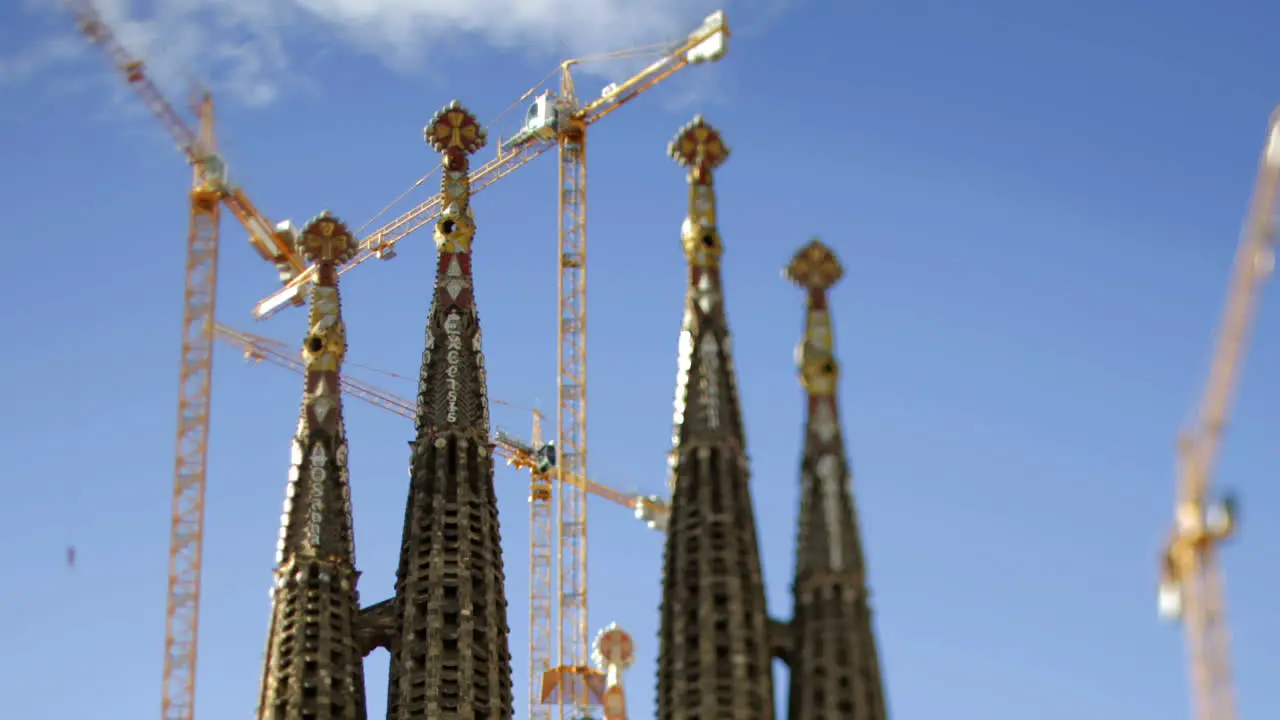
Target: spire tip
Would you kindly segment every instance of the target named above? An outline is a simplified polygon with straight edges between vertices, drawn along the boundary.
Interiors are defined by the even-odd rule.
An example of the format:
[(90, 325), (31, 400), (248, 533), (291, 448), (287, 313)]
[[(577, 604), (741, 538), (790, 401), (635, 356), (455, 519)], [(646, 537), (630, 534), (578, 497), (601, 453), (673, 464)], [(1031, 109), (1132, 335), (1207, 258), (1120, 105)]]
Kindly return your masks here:
[(681, 127), (676, 136), (668, 145), (668, 153), (680, 166), (703, 172), (716, 169), (728, 159), (731, 150), (724, 142), (718, 130), (706, 122), (702, 115), (696, 115), (693, 120)]
[(356, 250), (356, 242), (345, 223), (325, 210), (310, 221), (302, 228), (298, 238), (298, 250), (309, 263), (331, 263), (338, 266), (352, 259)]
[(833, 251), (816, 237), (795, 254), (790, 262), (783, 270), (784, 277), (799, 287), (813, 291), (826, 291), (837, 283), (843, 275), (843, 269)]
[(445, 154), (453, 151), (468, 155), (473, 154), (485, 146), (488, 135), (474, 114), (463, 106), (456, 99), (434, 114), (424, 130), (425, 140), (437, 153)]

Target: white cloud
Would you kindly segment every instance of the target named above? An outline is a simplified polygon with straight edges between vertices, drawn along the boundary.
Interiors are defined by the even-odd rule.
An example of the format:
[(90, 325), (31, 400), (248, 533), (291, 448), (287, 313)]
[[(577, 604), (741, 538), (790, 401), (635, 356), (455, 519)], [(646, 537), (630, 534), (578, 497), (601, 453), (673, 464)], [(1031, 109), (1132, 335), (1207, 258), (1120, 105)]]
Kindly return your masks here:
[[(576, 57), (679, 38), (694, 28), (703, 16), (721, 4), (714, 0), (151, 0), (96, 0), (96, 6), (123, 42), (135, 55), (145, 57), (157, 82), (168, 89), (179, 89), (186, 77), (199, 77), (219, 92), (228, 92), (249, 105), (274, 101), (285, 86), (307, 80), (298, 60), (330, 47), (343, 45), (372, 55), (397, 72), (412, 73), (425, 67), (426, 62), (448, 63), (450, 54), (478, 43), (507, 50), (553, 57)], [(26, 0), (29, 9), (52, 28), (46, 37), (37, 37), (10, 57), (0, 56), (0, 84), (23, 81), (75, 61), (81, 56), (70, 33), (71, 24), (59, 0)], [(728, 8), (732, 28), (773, 18), (790, 0), (735, 0)]]

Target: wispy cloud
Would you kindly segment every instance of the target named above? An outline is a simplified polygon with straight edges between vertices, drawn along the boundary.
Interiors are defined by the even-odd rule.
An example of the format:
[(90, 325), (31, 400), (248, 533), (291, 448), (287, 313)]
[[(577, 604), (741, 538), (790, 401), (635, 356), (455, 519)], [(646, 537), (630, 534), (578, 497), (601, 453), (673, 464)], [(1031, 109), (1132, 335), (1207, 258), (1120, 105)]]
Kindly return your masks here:
[[(378, 58), (392, 71), (413, 74), (428, 63), (447, 63), (449, 53), (477, 42), (504, 50), (561, 56), (581, 56), (681, 37), (707, 13), (724, 4), (735, 24), (741, 14), (751, 26), (774, 18), (790, 0), (512, 0), (151, 0), (96, 0), (99, 11), (129, 48), (146, 59), (158, 82), (174, 87), (186, 77), (199, 77), (211, 87), (253, 106), (270, 103), (292, 84), (305, 84), (307, 78), (297, 59), (321, 46), (343, 45)], [(33, 25), (47, 26), (47, 35), (31, 37), (10, 55), (0, 55), (0, 83), (17, 83), (81, 63), (82, 51), (59, 0), (26, 0), (25, 8)]]

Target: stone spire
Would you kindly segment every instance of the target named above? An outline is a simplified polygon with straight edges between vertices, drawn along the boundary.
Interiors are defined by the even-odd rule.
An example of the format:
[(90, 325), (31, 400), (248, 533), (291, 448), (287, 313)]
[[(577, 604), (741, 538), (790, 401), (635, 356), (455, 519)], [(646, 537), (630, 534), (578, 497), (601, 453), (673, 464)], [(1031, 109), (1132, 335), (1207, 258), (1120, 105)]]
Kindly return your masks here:
[(354, 635), (359, 612), (347, 464), (348, 452), (340, 395), (340, 370), (346, 348), (345, 327), (341, 317), (337, 283), (338, 267), (353, 256), (356, 244), (345, 224), (324, 212), (300, 232), (299, 252), (318, 269), (310, 293), (309, 329), (302, 348), (306, 390), (294, 444), (277, 550), (273, 605), (258, 715), (258, 720), (365, 720), (366, 714), (362, 656)]
[(843, 270), (831, 250), (815, 239), (796, 254), (783, 274), (806, 292), (805, 334), (797, 353), (801, 383), (806, 392), (806, 428), (801, 473), (801, 498), (795, 571), (789, 706), (790, 720), (885, 720), (887, 712), (879, 660), (870, 611), (863, 550), (852, 497), (851, 475), (842, 437), (837, 406), (838, 363), (835, 358), (831, 318), (828, 307), (828, 290), (841, 278)]
[(485, 145), (486, 135), (474, 116), (455, 101), (434, 116), (425, 131), (427, 143), (443, 156), (440, 216), (433, 232), (438, 251), (437, 272), (425, 337), (417, 399), (416, 432), (410, 466), (410, 485), (393, 609), (395, 628), (388, 644), (391, 656), (387, 716), (389, 720), (509, 720), (514, 712), (503, 565), (490, 442), (487, 387), (472, 272), (472, 246), (475, 228), (470, 202), (469, 156)]
[(664, 557), (657, 698), (658, 720), (771, 720), (774, 716), (773, 681), (763, 580), (750, 491), (748, 464), (720, 275), (721, 243), (717, 229), (712, 171), (726, 160), (730, 151), (715, 130), (698, 117), (683, 128), (668, 148), (672, 158), (689, 170), (689, 211), (682, 228), (682, 242), (688, 265), (689, 279), (679, 345), (671, 468), (672, 497)]

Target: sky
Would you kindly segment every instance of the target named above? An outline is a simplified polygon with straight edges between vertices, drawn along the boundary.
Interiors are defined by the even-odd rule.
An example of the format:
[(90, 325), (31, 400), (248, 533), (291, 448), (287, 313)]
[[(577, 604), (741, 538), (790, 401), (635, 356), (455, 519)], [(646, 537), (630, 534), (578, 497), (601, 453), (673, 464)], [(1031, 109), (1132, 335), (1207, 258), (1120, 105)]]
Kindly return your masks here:
[[(691, 68), (591, 128), (589, 149), (589, 475), (623, 491), (663, 493), (685, 268), (677, 238), (686, 206), (683, 171), (664, 156), (667, 141), (697, 112), (722, 131), (734, 154), (717, 173), (725, 276), (771, 614), (789, 616), (802, 415), (793, 351), (801, 332), (803, 295), (779, 276), (791, 254), (816, 234), (839, 253), (847, 274), (832, 294), (843, 408), (891, 713), (897, 720), (1164, 720), (1190, 717), (1182, 633), (1155, 616), (1156, 556), (1171, 522), (1176, 432), (1196, 407), (1271, 107), (1280, 99), (1273, 46), (1280, 9), (1261, 2), (1111, 2), (730, 0), (731, 49), (719, 64)], [(0, 419), (5, 495), (0, 507), (0, 691), (13, 718), (117, 720), (156, 716), (159, 708), (188, 170), (162, 129), (50, 3), (25, 0), (0, 7), (0, 192), (9, 222), (0, 280), (0, 375), (10, 379)], [(456, 97), (483, 118), (495, 118), (564, 58), (672, 39), (693, 29), (713, 4), (678, 0), (367, 0), (170, 0), (163, 7), (114, 0), (102, 9), (177, 103), (193, 78), (215, 93), (223, 153), (235, 180), (269, 217), (303, 222), (325, 208), (359, 227), (439, 162), (420, 135), (432, 113)], [(277, 524), (301, 392), (301, 379), (220, 345), (215, 358), (197, 702), (198, 718), (250, 716), (257, 700)], [(1240, 717), (1262, 719), (1278, 704), (1280, 489), (1269, 479), (1280, 464), (1280, 313), (1266, 291), (1216, 481), (1243, 497), (1241, 536), (1222, 552)], [(476, 272), (492, 398), (555, 413), (556, 162), (544, 156), (478, 195)], [(616, 506), (593, 499), (589, 519), (590, 626), (617, 622), (636, 637), (638, 660), (626, 677), (632, 716), (652, 717), (662, 538)], [(346, 402), (362, 598), (369, 605), (392, 593), (412, 424), (352, 399)], [(434, 265), (428, 236), (417, 233), (390, 263), (370, 263), (343, 277), (351, 362), (415, 376)], [(256, 324), (248, 311), (276, 282), (229, 215), (224, 218), (217, 313), (223, 322), (297, 346), (304, 332), (299, 311)], [(518, 718), (527, 693), (527, 475), (498, 469)], [(367, 659), (370, 717), (384, 714), (386, 653)], [(585, 94), (626, 76), (632, 66), (585, 65), (577, 79)], [(495, 425), (527, 434), (529, 413), (497, 406)], [(354, 374), (407, 397), (413, 384), (352, 368)], [(516, 130), (516, 113), (492, 128), (493, 137)], [(778, 667), (776, 699), (786, 701), (786, 669)]]

